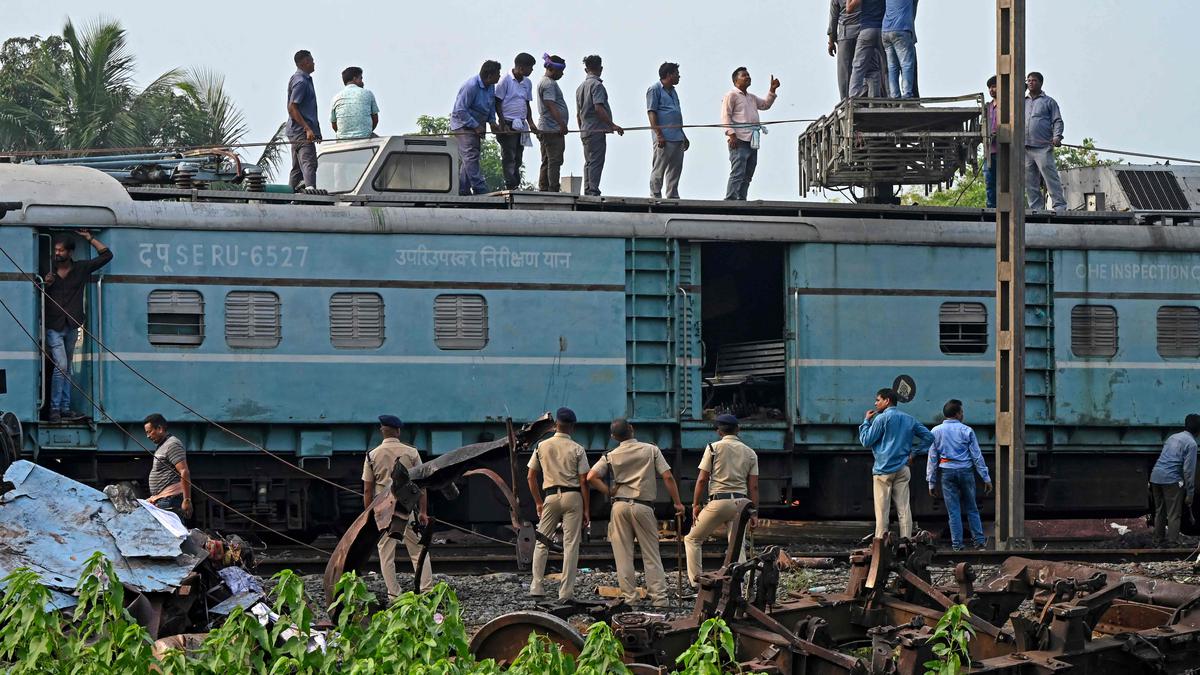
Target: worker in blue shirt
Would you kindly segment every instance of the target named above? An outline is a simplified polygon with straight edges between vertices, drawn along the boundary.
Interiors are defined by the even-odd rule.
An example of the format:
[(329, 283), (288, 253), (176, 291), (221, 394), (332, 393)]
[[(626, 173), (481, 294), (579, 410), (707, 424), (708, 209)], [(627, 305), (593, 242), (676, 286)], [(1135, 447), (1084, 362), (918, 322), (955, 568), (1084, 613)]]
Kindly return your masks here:
[(985, 494), (992, 494), (992, 483), (975, 433), (971, 427), (963, 423), (963, 406), (961, 400), (951, 399), (943, 407), (944, 422), (932, 430), (934, 441), (930, 447), (927, 465), (927, 480), (931, 497), (937, 497), (938, 475), (950, 524), (952, 548), (957, 552), (964, 549), (962, 517), (965, 512), (975, 548), (982, 550), (987, 546), (975, 497), (976, 471), (984, 482)]
[(1192, 506), (1196, 482), (1197, 438), (1200, 433), (1200, 415), (1190, 414), (1185, 417), (1185, 430), (1168, 437), (1150, 476), (1150, 485), (1155, 511), (1153, 541), (1156, 546), (1177, 545), (1183, 506)]
[(877, 392), (874, 409), (868, 410), (859, 430), (859, 440), (862, 446), (871, 449), (875, 459), (873, 470), (873, 492), (876, 524), (875, 537), (881, 539), (888, 530), (891, 502), (896, 504), (902, 539), (911, 537), (913, 528), (909, 495), (910, 471), (907, 464), (912, 453), (914, 436), (919, 440), (917, 452), (925, 452), (933, 441), (932, 433), (913, 417), (896, 409), (898, 395), (892, 388), (884, 388)]
[(450, 117), (450, 130), (457, 139), (460, 157), (459, 195), (484, 194), (490, 192), (481, 169), (481, 151), (487, 123), (491, 123), (496, 131), (495, 98), (495, 86), (500, 78), (501, 65), (498, 61), (488, 60), (482, 64), (479, 74), (468, 79), (459, 89)]

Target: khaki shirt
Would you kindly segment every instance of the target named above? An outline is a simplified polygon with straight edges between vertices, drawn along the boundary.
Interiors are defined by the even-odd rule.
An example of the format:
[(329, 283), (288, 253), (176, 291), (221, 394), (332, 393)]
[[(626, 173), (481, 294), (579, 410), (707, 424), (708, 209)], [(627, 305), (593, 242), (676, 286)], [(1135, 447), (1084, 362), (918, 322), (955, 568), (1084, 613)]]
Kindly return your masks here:
[(542, 486), (543, 490), (555, 487), (579, 487), (579, 474), (586, 474), (588, 470), (586, 454), (582, 446), (572, 440), (568, 434), (558, 432), (538, 445), (528, 464), (529, 469), (542, 471), (543, 477)]
[(391, 475), (397, 459), (401, 460), (407, 469), (411, 470), (422, 463), (418, 451), (395, 438), (385, 438), (380, 445), (368, 453), (367, 458), (364, 462), (362, 476), (364, 482), (373, 481), (376, 487), (376, 493), (390, 489), (392, 480)]
[(606, 477), (611, 467), (613, 485), (612, 496), (648, 501), (656, 500), (657, 493), (657, 476), (669, 471), (670, 467), (659, 448), (655, 445), (631, 439), (622, 443), (604, 455), (591, 469), (600, 477)]
[(759, 476), (758, 458), (755, 452), (735, 435), (728, 435), (706, 447), (698, 469), (710, 473), (709, 494), (726, 493), (730, 492), (748, 494), (748, 476)]

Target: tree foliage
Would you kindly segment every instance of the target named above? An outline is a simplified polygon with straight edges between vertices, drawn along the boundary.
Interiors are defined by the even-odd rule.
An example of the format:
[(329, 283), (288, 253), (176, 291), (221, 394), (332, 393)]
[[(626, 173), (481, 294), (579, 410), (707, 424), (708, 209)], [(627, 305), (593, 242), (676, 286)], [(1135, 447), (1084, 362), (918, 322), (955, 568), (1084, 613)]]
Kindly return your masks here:
[[(60, 36), (11, 37), (0, 46), (0, 151), (79, 150), (130, 147), (152, 147), (167, 150), (195, 146), (230, 146), (244, 141), (248, 132), (242, 112), (231, 97), (220, 74), (204, 69), (170, 69), (140, 88), (134, 81), (136, 58), (130, 50), (125, 29), (117, 22), (102, 19), (79, 27), (69, 18)], [(269, 172), (278, 166), (282, 135), (277, 133), (260, 158)]]

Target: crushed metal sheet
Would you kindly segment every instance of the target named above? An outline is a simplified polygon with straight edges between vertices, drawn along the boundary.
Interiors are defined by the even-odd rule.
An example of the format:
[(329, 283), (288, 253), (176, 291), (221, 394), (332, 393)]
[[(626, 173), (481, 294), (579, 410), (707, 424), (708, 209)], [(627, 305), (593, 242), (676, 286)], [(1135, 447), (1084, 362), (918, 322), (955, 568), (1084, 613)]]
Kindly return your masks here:
[(98, 550), (110, 560), (119, 579), (125, 586), (140, 592), (173, 591), (203, 559), (203, 555), (183, 552), (183, 538), (172, 535), (144, 508), (122, 515), (104, 493), (30, 462), (21, 459), (10, 466), (3, 477), (15, 487), (0, 498), (0, 578), (21, 567), (37, 571), (46, 587), (74, 591), (88, 557)]
[(247, 591), (243, 591), (232, 596), (223, 601), (209, 610), (209, 614), (220, 616), (228, 616), (235, 608), (239, 608), (246, 610), (263, 600), (264, 596), (261, 592)]

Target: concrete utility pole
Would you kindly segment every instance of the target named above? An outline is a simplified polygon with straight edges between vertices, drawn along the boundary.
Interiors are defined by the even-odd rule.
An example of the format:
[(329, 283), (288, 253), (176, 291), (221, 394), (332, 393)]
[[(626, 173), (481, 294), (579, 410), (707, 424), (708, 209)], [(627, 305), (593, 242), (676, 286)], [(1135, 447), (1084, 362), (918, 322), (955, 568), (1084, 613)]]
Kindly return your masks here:
[(1025, 402), (1024, 398), (1025, 224), (1024, 178), (1025, 0), (997, 0), (997, 132), (996, 289), (996, 492), (996, 545), (999, 551), (1025, 547)]

